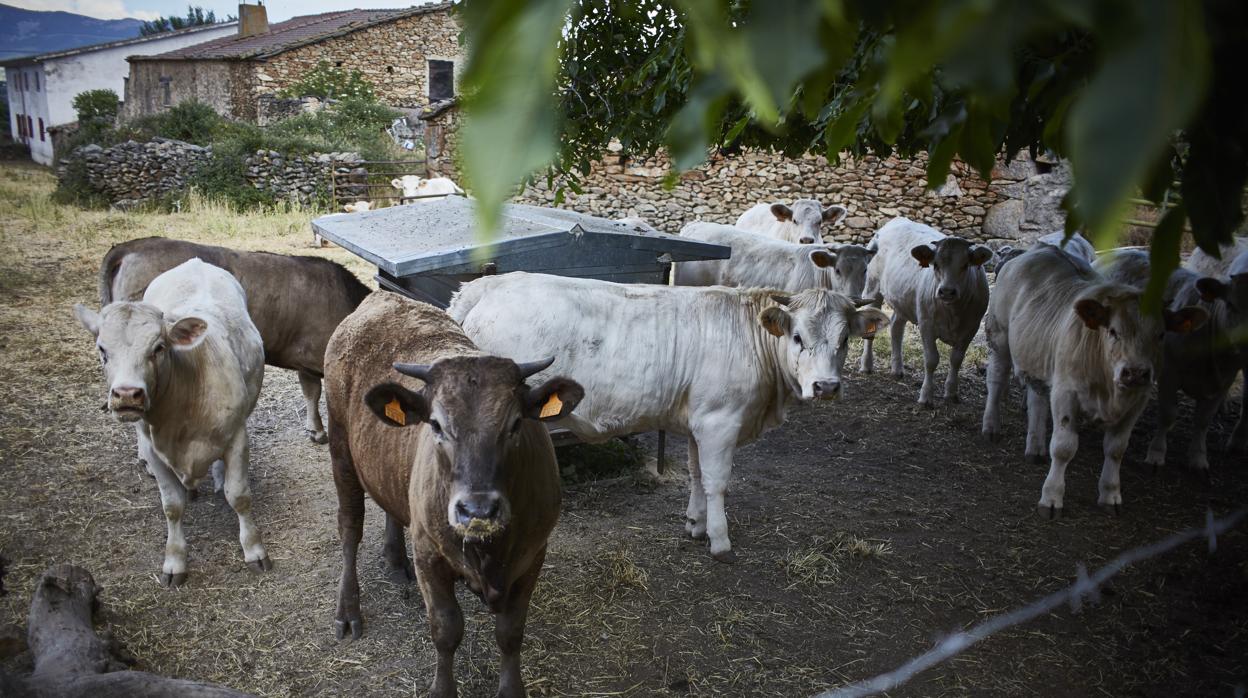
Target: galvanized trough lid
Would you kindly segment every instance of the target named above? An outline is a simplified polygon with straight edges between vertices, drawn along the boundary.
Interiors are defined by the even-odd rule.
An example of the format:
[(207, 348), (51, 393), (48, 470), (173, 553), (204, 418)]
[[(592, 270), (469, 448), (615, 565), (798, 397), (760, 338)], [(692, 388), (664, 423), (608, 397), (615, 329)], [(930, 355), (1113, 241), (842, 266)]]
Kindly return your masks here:
[(473, 273), (480, 259), (566, 246), (570, 238), (596, 248), (613, 248), (651, 253), (657, 258), (666, 256), (664, 261), (682, 261), (729, 258), (728, 247), (637, 229), (627, 224), (565, 210), (514, 204), (505, 205), (496, 239), (483, 245), (476, 240), (475, 201), (466, 197), (450, 196), (443, 199), (356, 213), (333, 214), (320, 217), (311, 222), (316, 233), (377, 265), (380, 270), (398, 278), (432, 272), (442, 274)]

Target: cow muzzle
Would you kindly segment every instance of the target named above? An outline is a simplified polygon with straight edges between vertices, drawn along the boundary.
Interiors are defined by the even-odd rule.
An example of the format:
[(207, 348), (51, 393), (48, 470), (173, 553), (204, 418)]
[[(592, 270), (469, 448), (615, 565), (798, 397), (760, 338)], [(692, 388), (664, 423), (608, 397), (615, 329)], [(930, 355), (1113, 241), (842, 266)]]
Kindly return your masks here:
[(951, 303), (957, 300), (959, 295), (956, 288), (948, 287), (940, 287), (937, 292), (937, 299), (942, 302), (947, 303)]
[(1144, 388), (1150, 386), (1152, 382), (1152, 371), (1150, 367), (1144, 366), (1138, 366), (1134, 367), (1124, 367), (1119, 370), (1119, 374), (1116, 382), (1121, 387), (1127, 389), (1133, 389)]
[(453, 497), (450, 506), (450, 524), (455, 531), (467, 541), (483, 541), (494, 537), (503, 531), (507, 522), (507, 502), (498, 492), (470, 492)]
[(799, 244), (814, 244), (816, 241), (814, 237), (808, 236), (801, 236), (799, 239)]
[(816, 399), (836, 399), (840, 397), (841, 393), (841, 382), (833, 380), (826, 380), (824, 381), (816, 381), (813, 385), (813, 394)]
[(144, 389), (140, 387), (119, 386), (111, 389), (108, 403), (108, 407), (116, 419), (122, 422), (135, 422), (142, 418), (147, 408), (147, 397)]

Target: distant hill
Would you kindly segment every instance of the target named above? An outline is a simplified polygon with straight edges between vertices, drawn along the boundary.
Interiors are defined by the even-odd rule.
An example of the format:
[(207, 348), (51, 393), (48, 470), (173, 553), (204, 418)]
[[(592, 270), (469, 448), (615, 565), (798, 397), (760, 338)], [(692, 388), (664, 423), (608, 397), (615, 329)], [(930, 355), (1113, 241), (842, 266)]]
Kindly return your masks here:
[(0, 4), (0, 61), (30, 55), (69, 49), (88, 45), (138, 37), (142, 21), (137, 19), (104, 20), (67, 12), (28, 10)]

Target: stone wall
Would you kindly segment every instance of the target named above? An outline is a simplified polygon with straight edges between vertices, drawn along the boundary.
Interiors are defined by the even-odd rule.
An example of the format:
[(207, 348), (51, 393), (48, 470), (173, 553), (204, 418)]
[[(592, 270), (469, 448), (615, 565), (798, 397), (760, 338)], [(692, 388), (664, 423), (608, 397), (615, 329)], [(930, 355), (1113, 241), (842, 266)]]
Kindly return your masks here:
[[(144, 143), (130, 141), (106, 148), (94, 144), (80, 147), (58, 162), (57, 173), (61, 180), (80, 163), (89, 187), (103, 195), (117, 208), (127, 208), (158, 202), (167, 197), (179, 195), (186, 191), (194, 175), (211, 157), (211, 146), (203, 147), (175, 140), (158, 138)], [(335, 171), (352, 173), (361, 159), (358, 153), (333, 153), (287, 156), (276, 151), (259, 150), (246, 159), (244, 176), (256, 189), (270, 193), (277, 201), (292, 201), (308, 205), (327, 199), (331, 190), (331, 174)]]
[[(661, 231), (676, 233), (684, 224), (697, 220), (730, 223), (755, 203), (806, 198), (844, 205), (850, 211), (843, 223), (825, 234), (828, 241), (864, 243), (887, 220), (901, 215), (954, 234), (981, 241), (1000, 242), (1034, 238), (1060, 228), (1064, 219), (1057, 205), (1070, 182), (1064, 166), (1051, 173), (1049, 163), (1035, 163), (1025, 156), (1008, 165), (1000, 163), (986, 182), (964, 163), (955, 162), (945, 183), (933, 191), (926, 188), (926, 156), (912, 159), (865, 157), (831, 166), (824, 157), (810, 154), (794, 159), (764, 151), (747, 151), (734, 156), (714, 156), (705, 165), (681, 175), (672, 190), (663, 186), (670, 164), (664, 155), (626, 162), (617, 152), (608, 152), (581, 183), (583, 195), (568, 191), (562, 207), (609, 218), (640, 215)], [(519, 203), (554, 205), (555, 193), (541, 178), (514, 200)]]
[(357, 70), (373, 85), (380, 101), (393, 106), (416, 108), (428, 104), (428, 59), (453, 60), (457, 84), (462, 62), (462, 52), (458, 42), (460, 26), (451, 13), (449, 4), (414, 9), (407, 16), (328, 38), (306, 46), (286, 51), (254, 64), (256, 80), (253, 89), (253, 103), (261, 94), (278, 92), (297, 82), (305, 73), (324, 61), (348, 71)]

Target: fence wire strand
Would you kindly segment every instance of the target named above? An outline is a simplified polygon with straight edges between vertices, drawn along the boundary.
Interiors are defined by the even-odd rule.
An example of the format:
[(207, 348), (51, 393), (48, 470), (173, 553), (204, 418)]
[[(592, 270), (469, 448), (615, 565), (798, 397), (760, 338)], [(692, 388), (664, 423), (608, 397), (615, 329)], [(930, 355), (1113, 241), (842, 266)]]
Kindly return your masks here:
[(866, 680), (818, 694), (815, 698), (856, 698), (878, 694), (898, 687), (908, 682), (920, 673), (955, 656), (975, 644), (1005, 629), (1024, 623), (1069, 603), (1073, 612), (1078, 613), (1086, 602), (1094, 604), (1099, 600), (1100, 586), (1131, 565), (1162, 554), (1191, 541), (1206, 538), (1211, 555), (1216, 549), (1218, 536), (1239, 524), (1248, 514), (1247, 506), (1217, 520), (1212, 511), (1207, 509), (1204, 526), (1184, 530), (1152, 544), (1125, 551), (1090, 576), (1082, 562), (1077, 565), (1075, 582), (1071, 586), (1050, 594), (1028, 605), (979, 623), (968, 630), (955, 633), (943, 638), (930, 650), (915, 657), (898, 668)]

